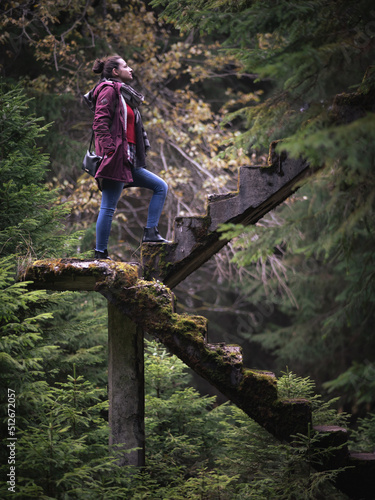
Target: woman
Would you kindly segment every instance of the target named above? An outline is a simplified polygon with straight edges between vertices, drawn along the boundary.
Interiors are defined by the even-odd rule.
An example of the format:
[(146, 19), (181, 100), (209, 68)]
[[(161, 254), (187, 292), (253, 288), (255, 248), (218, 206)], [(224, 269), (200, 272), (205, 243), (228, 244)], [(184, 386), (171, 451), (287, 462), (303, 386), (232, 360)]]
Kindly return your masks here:
[(99, 83), (85, 98), (90, 101), (95, 110), (93, 129), (95, 133), (95, 152), (103, 158), (95, 177), (102, 192), (102, 200), (96, 227), (96, 239), (95, 258), (102, 259), (109, 259), (107, 246), (110, 233), (113, 215), (124, 187), (142, 187), (152, 190), (153, 194), (149, 204), (147, 221), (143, 235), (142, 242), (168, 242), (158, 233), (158, 223), (164, 204), (168, 188), (167, 184), (158, 176), (146, 170), (146, 153), (150, 145), (143, 127), (140, 113), (138, 108), (145, 98), (126, 83), (133, 79), (132, 70), (120, 56), (112, 56), (102, 60), (96, 59), (93, 67), (93, 71), (102, 75)]

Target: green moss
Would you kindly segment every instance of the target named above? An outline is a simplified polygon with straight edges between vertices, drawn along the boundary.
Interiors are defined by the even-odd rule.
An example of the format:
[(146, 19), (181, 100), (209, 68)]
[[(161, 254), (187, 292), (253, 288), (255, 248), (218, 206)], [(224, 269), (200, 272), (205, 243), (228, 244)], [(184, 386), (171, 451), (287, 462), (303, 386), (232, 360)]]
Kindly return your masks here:
[(254, 378), (258, 380), (267, 380), (271, 385), (276, 387), (277, 383), (276, 378), (274, 374), (270, 372), (262, 370), (248, 369), (248, 368), (244, 370), (244, 377), (249, 377)]
[(69, 289), (69, 278), (94, 277), (97, 282), (97, 286), (108, 286), (117, 282), (123, 286), (130, 286), (135, 284), (138, 278), (138, 270), (136, 266), (129, 264), (110, 261), (101, 261), (101, 262), (76, 259), (48, 259), (35, 261), (26, 271), (25, 278), (39, 283), (53, 283), (58, 278), (64, 280), (66, 277), (66, 288)]
[(174, 295), (169, 288), (159, 281), (138, 278), (137, 266), (125, 263), (55, 259), (50, 261), (37, 261), (31, 268), (35, 279), (53, 281), (56, 277), (85, 276), (95, 276), (95, 288), (135, 323), (165, 344), (169, 349), (200, 375), (206, 379), (232, 401), (258, 422), (277, 436), (285, 437), (296, 431), (300, 432), (305, 428), (311, 414), (310, 406), (303, 400), (293, 400), (281, 401), (277, 400), (276, 377), (270, 372), (243, 368), (240, 350), (238, 345), (206, 344), (207, 322), (205, 317), (174, 313)]
[(246, 412), (251, 415), (256, 415), (265, 411), (268, 412), (277, 399), (277, 387), (276, 378), (268, 372), (263, 372), (255, 370), (245, 369), (243, 371), (243, 378), (241, 382), (240, 387), (245, 404)]
[(179, 333), (184, 334), (186, 333), (198, 339), (202, 337), (202, 333), (206, 334), (207, 324), (207, 319), (201, 316), (191, 316), (183, 314), (180, 315), (175, 313), (173, 315), (174, 327)]
[(158, 278), (162, 279), (166, 274), (167, 270), (173, 265), (170, 259), (171, 254), (175, 251), (177, 244), (163, 244), (143, 243), (141, 247), (141, 262), (144, 278), (150, 280), (154, 278)]

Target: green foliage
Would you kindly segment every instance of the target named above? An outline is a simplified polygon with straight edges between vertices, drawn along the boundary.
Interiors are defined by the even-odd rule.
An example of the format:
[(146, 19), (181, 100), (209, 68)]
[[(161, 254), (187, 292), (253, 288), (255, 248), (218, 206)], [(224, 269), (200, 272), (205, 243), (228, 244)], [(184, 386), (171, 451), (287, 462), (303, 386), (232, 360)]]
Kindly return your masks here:
[(329, 393), (334, 391), (334, 392), (339, 393), (344, 391), (350, 398), (357, 401), (361, 405), (371, 405), (373, 401), (373, 397), (375, 385), (375, 364), (367, 361), (363, 363), (353, 362), (351, 366), (334, 380), (324, 383), (324, 387)]
[(189, 378), (186, 372), (186, 366), (179, 358), (170, 356), (166, 348), (159, 343), (145, 339), (145, 389), (147, 397), (165, 398), (172, 395), (179, 386), (185, 386)]
[[(16, 392), (17, 422), (17, 488), (16, 498), (34, 497), (41, 498), (64, 498), (65, 492), (72, 487), (73, 481), (71, 475), (75, 476), (81, 467), (84, 469), (90, 467), (93, 472), (99, 460), (103, 469), (111, 465), (111, 457), (107, 457), (108, 451), (108, 428), (100, 413), (108, 407), (108, 402), (103, 399), (103, 389), (99, 389), (73, 372), (73, 376), (69, 375), (65, 383), (58, 383), (54, 386), (43, 384), (43, 393), (37, 394), (31, 392), (38, 384), (33, 385), (27, 397), (37, 397), (39, 403), (34, 406), (33, 412), (22, 416), (23, 400), (27, 396), (21, 392)], [(82, 498), (74, 495), (70, 498)]]
[(313, 425), (334, 425), (345, 426), (348, 422), (348, 415), (342, 412), (339, 414), (335, 408), (335, 404), (339, 398), (335, 398), (325, 401), (321, 394), (315, 394), (315, 383), (308, 377), (304, 378), (297, 375), (287, 369), (286, 372), (282, 372), (282, 375), (278, 381), (278, 394), (280, 399), (298, 398), (307, 399), (310, 401), (312, 410), (312, 417)]
[(375, 414), (370, 413), (364, 418), (359, 419), (358, 424), (356, 430), (352, 431), (351, 436), (350, 445), (352, 449), (363, 452), (374, 453), (375, 433)]
[(14, 282), (14, 263), (8, 258), (2, 258), (0, 262), (0, 315), (1, 349), (0, 360), (2, 369), (0, 377), (4, 388), (12, 380), (12, 389), (19, 391), (23, 387), (29, 389), (29, 383), (33, 382), (42, 372), (43, 361), (53, 354), (57, 346), (42, 344), (42, 329), (44, 324), (51, 319), (51, 312), (42, 312), (46, 304), (54, 300), (54, 296), (47, 296), (46, 291), (28, 291), (26, 282), (20, 283)]
[[(142, 473), (116, 465), (115, 457), (108, 452), (108, 425), (103, 416), (108, 404), (104, 397), (104, 391), (80, 375), (75, 367), (63, 382), (52, 384), (45, 383), (32, 412), (22, 417), (21, 425), (17, 424), (17, 490), (14, 498), (44, 498), (84, 500), (94, 498), (141, 500), (139, 499), (199, 499), (214, 500), (287, 498), (300, 499), (315, 499), (322, 495), (327, 498), (344, 499), (329, 483), (336, 472), (317, 473), (309, 464), (321, 459), (321, 450), (314, 448), (315, 435), (297, 436), (290, 445), (280, 444), (236, 407), (226, 404), (216, 407), (214, 398), (204, 397), (182, 382), (186, 375), (186, 370), (175, 356), (170, 356), (154, 341), (148, 341), (147, 349), (146, 379), (152, 389), (146, 398), (147, 464)], [(288, 372), (279, 380), (280, 390), (289, 396), (312, 397), (319, 412), (319, 397), (313, 396), (313, 383)], [(180, 385), (172, 389), (170, 373), (177, 366)], [(21, 411), (24, 396), (17, 392), (17, 412)], [(154, 375), (158, 373), (156, 386), (169, 389), (159, 391), (159, 397), (155, 396)], [(6, 484), (0, 487), (1, 494), (6, 494)], [(2, 471), (6, 470), (6, 461), (2, 461)]]
[[(27, 492), (29, 480), (33, 487), (42, 485), (45, 494), (54, 497), (57, 493), (56, 478), (60, 479), (66, 470), (70, 470), (95, 461), (97, 457), (107, 453), (106, 439), (108, 435), (108, 429), (100, 415), (100, 411), (108, 406), (107, 402), (100, 401), (104, 390), (95, 388), (88, 381), (84, 381), (82, 376), (76, 377), (74, 372), (65, 383), (57, 384), (57, 387), (48, 387), (45, 398), (34, 421), (29, 421), (27, 429), (20, 433), (20, 437), (17, 442), (19, 455), (18, 467), (21, 475), (20, 482)], [(60, 489), (60, 496), (69, 484), (68, 480)], [(47, 484), (43, 486), (40, 481), (41, 476)], [(23, 481), (23, 477), (28, 480)]]
[(32, 258), (44, 256), (61, 255), (62, 249), (68, 252), (73, 243), (74, 238), (67, 238), (67, 233), (62, 231), (63, 227), (62, 220), (68, 212), (68, 206), (53, 204), (57, 199), (57, 191), (51, 189), (44, 184), (46, 171), (48, 163), (48, 156), (37, 147), (37, 140), (46, 133), (48, 127), (39, 125), (41, 118), (37, 118), (29, 112), (29, 103), (21, 87), (9, 88), (1, 81), (0, 90), (0, 111), (1, 115), (0, 134), (1, 147), (0, 166), (1, 179), (0, 190), (0, 256), (9, 255), (17, 252), (24, 260), (28, 255)]
[[(248, 422), (245, 415), (241, 414), (240, 410), (232, 408), (237, 426), (227, 430), (223, 443), (222, 456), (217, 460), (230, 476), (235, 473), (239, 475), (238, 486), (232, 498), (239, 499), (260, 499), (279, 498), (283, 500), (292, 499), (300, 500), (321, 498), (345, 499), (345, 496), (333, 488), (330, 482), (336, 475), (337, 471), (318, 472), (311, 466), (322, 459), (322, 451), (317, 445), (317, 437), (312, 434), (305, 436), (300, 435), (296, 436), (290, 445), (276, 444), (268, 434), (252, 423)], [(323, 452), (329, 454), (334, 450), (328, 449)], [(239, 439), (241, 439), (241, 446), (238, 446)]]
[(227, 54), (233, 55), (243, 63), (246, 71), (257, 74), (259, 78), (271, 79), (277, 91), (257, 106), (243, 109), (241, 113), (246, 117), (246, 132), (242, 138), (253, 144), (268, 146), (269, 139), (284, 137), (283, 129), (296, 131), (301, 121), (307, 121), (311, 116), (301, 116), (300, 109), (306, 103), (316, 106), (319, 110), (323, 109), (321, 101), (358, 82), (358, 75), (361, 79), (361, 68), (372, 62), (371, 47), (373, 33), (371, 21), (374, 16), (373, 4), (368, 0), (356, 2), (352, 0), (342, 0), (333, 3), (321, 0), (314, 2), (307, 0), (291, 3), (286, 1), (246, 2), (187, 0), (153, 0), (152, 5), (162, 5), (164, 16), (183, 30), (198, 28), (201, 32), (224, 36), (223, 46)]
[(76, 365), (78, 371), (83, 374), (92, 382), (101, 386), (107, 382), (107, 341), (108, 337), (107, 320), (107, 302), (101, 295), (92, 293), (74, 292), (59, 297), (58, 305), (53, 310), (54, 319), (44, 327), (44, 340), (60, 347), (48, 359), (45, 366), (51, 381), (62, 381), (70, 374), (72, 365)]
[[(153, 0), (152, 5), (162, 6), (164, 16), (183, 30), (196, 29), (225, 36), (222, 47), (226, 54), (236, 58), (244, 68), (268, 84), (264, 98), (242, 105), (226, 115), (224, 123), (242, 119), (241, 133), (235, 137), (234, 144), (247, 150), (265, 152), (271, 139), (281, 140), (277, 151), (287, 151), (291, 157), (303, 157), (320, 170), (303, 183), (303, 189), (273, 214), (267, 216), (256, 226), (247, 229), (229, 226), (223, 228), (225, 238), (241, 237), (236, 241), (234, 261), (245, 268), (251, 278), (234, 287), (245, 297), (252, 296), (252, 307), (262, 319), (253, 327), (249, 325), (249, 337), (277, 357), (277, 369), (289, 364), (300, 373), (311, 375), (320, 383), (332, 380), (326, 386), (344, 393), (343, 402), (350, 405), (373, 404), (373, 363), (375, 348), (372, 332), (374, 317), (374, 209), (375, 195), (373, 130), (375, 122), (374, 111), (373, 25), (375, 12), (370, 1), (341, 0), (337, 2), (284, 2), (176, 1)], [(264, 302), (270, 304), (273, 314), (262, 313)], [(350, 373), (362, 374), (351, 383)]]

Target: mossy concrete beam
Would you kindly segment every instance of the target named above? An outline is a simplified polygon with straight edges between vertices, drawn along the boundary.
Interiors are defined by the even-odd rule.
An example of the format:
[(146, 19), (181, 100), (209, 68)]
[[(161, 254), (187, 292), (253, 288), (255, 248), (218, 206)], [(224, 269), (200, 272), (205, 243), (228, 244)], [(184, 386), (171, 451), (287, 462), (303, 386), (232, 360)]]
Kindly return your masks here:
[[(286, 405), (278, 401), (275, 375), (269, 372), (243, 369), (239, 346), (226, 346), (222, 344), (207, 344), (207, 320), (203, 317), (175, 313), (174, 293), (162, 283), (155, 281), (148, 281), (138, 278), (137, 266), (112, 262), (98, 261), (57, 260), (36, 262), (30, 267), (25, 276), (26, 280), (35, 279), (34, 284), (41, 288), (64, 290), (77, 290), (77, 283), (85, 289), (95, 290), (107, 298), (112, 309), (142, 330), (158, 339), (183, 361), (262, 426), (281, 439), (286, 439), (293, 432), (307, 428), (306, 418), (301, 420), (300, 404)], [(122, 336), (127, 335), (125, 332), (118, 337), (119, 346)], [(117, 365), (117, 370), (121, 372), (121, 361)]]
[[(24, 280), (34, 280), (34, 287), (58, 290), (96, 290), (109, 300), (109, 385), (111, 444), (120, 444), (122, 449), (135, 451), (123, 456), (120, 463), (140, 466), (144, 464), (144, 420), (142, 334), (145, 330), (161, 341), (176, 355), (263, 427), (280, 440), (287, 440), (297, 433), (307, 434), (311, 424), (311, 412), (310, 403), (303, 399), (278, 400), (276, 379), (273, 373), (243, 368), (239, 346), (226, 346), (222, 344), (207, 344), (207, 320), (201, 316), (176, 315), (173, 294), (163, 283), (146, 281), (138, 278), (138, 266), (113, 262), (68, 260), (36, 261), (25, 273)], [(322, 470), (326, 470), (327, 464), (336, 469), (338, 463), (347, 468), (337, 476), (336, 485), (343, 491), (350, 494), (350, 498), (372, 499), (375, 468), (375, 454), (348, 453), (343, 449), (330, 464), (322, 459)], [(327, 443), (341, 443), (342, 429), (331, 431)], [(322, 448), (327, 446), (324, 435), (321, 441)]]
[(41, 289), (61, 291), (67, 290), (74, 291), (94, 291), (98, 283), (114, 284), (119, 281), (125, 286), (131, 286), (137, 282), (139, 273), (139, 265), (105, 260), (55, 259), (34, 261), (27, 269), (22, 277), (22, 281), (33, 281), (32, 287)]

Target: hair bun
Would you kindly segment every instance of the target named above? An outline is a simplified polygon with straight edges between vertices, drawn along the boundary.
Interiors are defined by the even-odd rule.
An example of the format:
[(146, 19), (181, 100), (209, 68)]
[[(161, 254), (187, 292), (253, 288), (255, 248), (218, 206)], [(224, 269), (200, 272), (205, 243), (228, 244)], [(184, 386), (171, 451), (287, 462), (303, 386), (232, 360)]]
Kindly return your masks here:
[(92, 67), (93, 72), (98, 73), (102, 73), (104, 68), (104, 61), (103, 61), (99, 59), (95, 59), (97, 60), (94, 62), (93, 69)]

